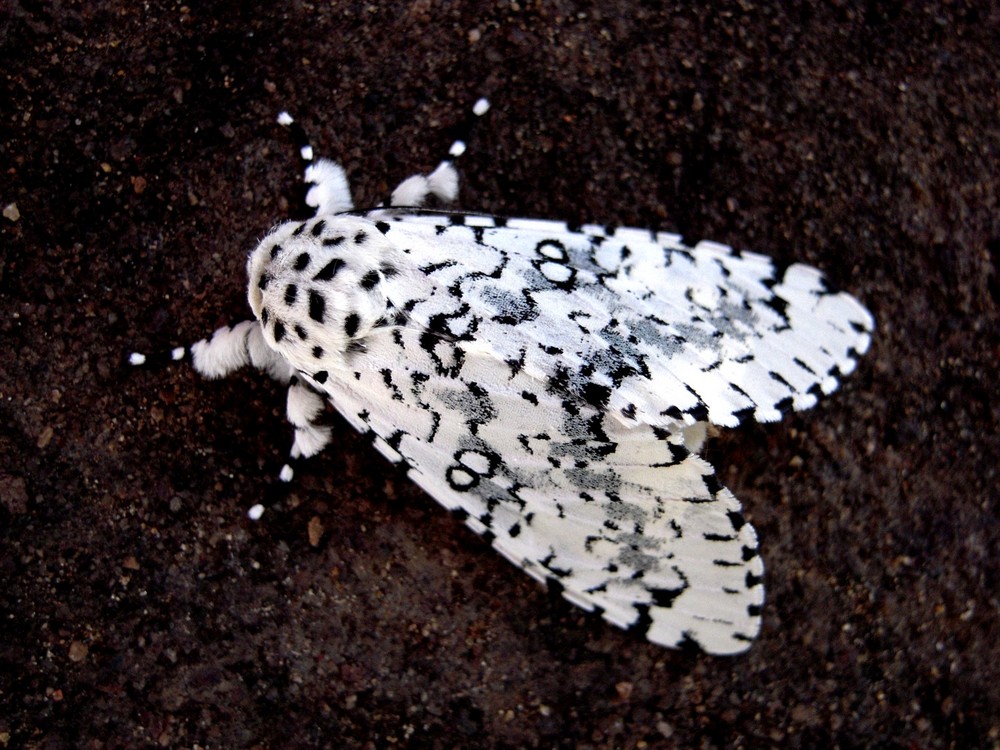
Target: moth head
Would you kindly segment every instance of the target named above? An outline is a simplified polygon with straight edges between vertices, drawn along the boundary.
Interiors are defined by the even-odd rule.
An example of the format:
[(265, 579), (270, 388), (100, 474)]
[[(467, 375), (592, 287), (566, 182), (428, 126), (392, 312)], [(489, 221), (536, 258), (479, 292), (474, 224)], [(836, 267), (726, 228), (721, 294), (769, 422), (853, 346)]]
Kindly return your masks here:
[(372, 222), (358, 217), (338, 215), (281, 224), (271, 231), (251, 254), (248, 263), (248, 296), (250, 305), (263, 329), (265, 341), (298, 369), (309, 373), (321, 363), (329, 365), (353, 351), (364, 351), (366, 336), (392, 315), (391, 306), (386, 295), (385, 280), (397, 272), (393, 259), (398, 252)]

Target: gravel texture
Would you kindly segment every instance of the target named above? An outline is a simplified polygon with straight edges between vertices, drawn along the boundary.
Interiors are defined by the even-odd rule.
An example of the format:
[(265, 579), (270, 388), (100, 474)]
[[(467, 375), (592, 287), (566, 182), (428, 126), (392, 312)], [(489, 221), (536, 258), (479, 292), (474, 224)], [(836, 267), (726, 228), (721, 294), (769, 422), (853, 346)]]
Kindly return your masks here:
[[(718, 3), (702, 12), (685, 3), (503, 2), (279, 3), (264, 11), (239, 2), (13, 2), (0, 12), (0, 342), (0, 747), (64, 748), (209, 747), (947, 748), (1000, 747), (998, 568), (1000, 152), (1000, 16), (994, 3)], [(281, 108), (295, 112), (321, 152), (345, 163), (358, 195), (379, 198), (406, 175), (433, 167), (478, 95), (495, 102), (463, 158), (462, 206), (500, 214), (659, 227), (817, 265), (868, 304), (879, 323), (873, 348), (839, 393), (809, 413), (719, 436), (708, 454), (757, 527), (767, 565), (768, 604), (758, 644), (738, 659), (691, 656), (658, 648), (574, 609), (520, 574), (343, 426), (332, 449), (300, 471), (286, 509), (253, 524), (244, 511), (271, 493), (289, 438), (280, 389), (257, 375), (206, 383), (184, 366), (136, 373), (123, 365), (125, 352), (184, 343), (246, 316), (243, 262), (258, 236), (297, 210), (299, 165), (287, 135), (273, 120)]]

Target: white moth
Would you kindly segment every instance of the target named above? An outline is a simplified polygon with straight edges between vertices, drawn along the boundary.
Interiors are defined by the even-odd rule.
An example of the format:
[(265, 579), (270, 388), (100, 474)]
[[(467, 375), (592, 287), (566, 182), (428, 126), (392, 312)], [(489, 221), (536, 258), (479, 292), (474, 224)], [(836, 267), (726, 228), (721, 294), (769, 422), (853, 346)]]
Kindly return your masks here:
[(287, 415), (295, 430), (292, 459), (315, 455), (331, 441), (330, 429), (317, 423), (327, 400), (392, 462), (405, 465), (410, 478), (533, 578), (556, 585), (569, 601), (622, 627), (638, 629), (654, 643), (729, 655), (746, 650), (760, 629), (764, 587), (756, 534), (709, 464), (698, 456), (709, 423), (732, 428), (747, 419), (775, 421), (786, 411), (808, 408), (834, 389), (869, 345), (874, 319), (853, 296), (830, 289), (817, 269), (798, 264), (779, 269), (768, 257), (707, 242), (687, 247), (677, 235), (651, 231), (421, 210), (429, 195), (448, 202), (457, 195), (458, 175), (448, 159), (430, 174), (411, 177), (397, 187), (387, 207), (355, 212), (343, 168), (322, 158), (305, 170), (314, 219), (280, 224), (265, 237), (249, 257), (249, 301), (254, 317), (191, 346), (194, 368), (212, 379), (251, 365), (288, 384)]

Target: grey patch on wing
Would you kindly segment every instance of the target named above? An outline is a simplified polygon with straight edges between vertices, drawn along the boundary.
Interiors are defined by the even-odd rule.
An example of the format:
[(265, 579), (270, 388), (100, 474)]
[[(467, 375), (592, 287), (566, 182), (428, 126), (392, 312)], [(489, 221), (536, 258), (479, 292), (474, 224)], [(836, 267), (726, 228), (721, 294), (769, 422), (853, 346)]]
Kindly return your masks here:
[(629, 329), (641, 342), (649, 345), (666, 355), (672, 357), (683, 351), (684, 342), (675, 336), (665, 335), (662, 326), (648, 319), (638, 319), (628, 321)]
[[(624, 533), (613, 536), (612, 541), (619, 545), (618, 553), (612, 561), (620, 567), (625, 567), (635, 572), (642, 573), (658, 570), (661, 566), (663, 559), (662, 549), (663, 545), (661, 541), (635, 533)], [(644, 551), (649, 549), (652, 553)]]
[(497, 418), (498, 410), (485, 390), (475, 384), (469, 384), (466, 390), (457, 389), (439, 390), (436, 394), (443, 404), (449, 408), (459, 412), (464, 416), (474, 434), (478, 425), (485, 424)]
[[(713, 331), (695, 323), (677, 323), (673, 326), (694, 346), (703, 350), (710, 350), (716, 353), (721, 351), (726, 336), (743, 343), (751, 338), (760, 338), (758, 327), (760, 323), (759, 316), (751, 309), (727, 300), (721, 300), (711, 314), (706, 313), (703, 317), (706, 323), (716, 330)], [(721, 332), (724, 336), (715, 335), (716, 331)]]
[(515, 324), (532, 320), (538, 316), (538, 312), (535, 308), (523, 294), (519, 296), (508, 291), (495, 286), (483, 287), (480, 293), (483, 299), (497, 310), (497, 317), (506, 319)]
[(759, 317), (753, 309), (727, 300), (721, 300), (717, 307), (717, 313), (707, 318), (715, 327), (723, 333), (740, 341), (744, 341), (752, 336), (760, 336), (756, 333), (761, 322)]
[(571, 468), (563, 470), (566, 476), (578, 489), (600, 491), (607, 495), (617, 495), (622, 486), (621, 477), (615, 472), (609, 469), (599, 473), (586, 468)]

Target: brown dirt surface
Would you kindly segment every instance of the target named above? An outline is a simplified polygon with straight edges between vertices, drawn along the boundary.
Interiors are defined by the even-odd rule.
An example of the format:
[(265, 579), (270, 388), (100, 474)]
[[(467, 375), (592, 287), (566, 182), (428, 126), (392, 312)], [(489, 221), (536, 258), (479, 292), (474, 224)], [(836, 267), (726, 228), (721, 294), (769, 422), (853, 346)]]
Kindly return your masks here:
[[(460, 2), (284, 4), (12, 1), (0, 14), (0, 206), (0, 747), (61, 748), (211, 747), (938, 748), (1000, 747), (998, 568), (1000, 152), (1000, 16), (994, 3), (716, 3), (709, 12), (676, 3)], [(462, 160), (462, 207), (499, 214), (665, 228), (819, 266), (871, 308), (879, 324), (872, 349), (834, 398), (778, 424), (725, 433), (708, 454), (758, 530), (767, 566), (768, 598), (760, 640), (741, 658), (717, 658), (666, 651), (582, 613), (516, 571), (339, 422), (334, 447), (301, 469), (283, 510), (251, 523), (244, 511), (273, 491), (288, 439), (281, 388), (252, 373), (225, 381), (203, 382), (186, 366), (131, 372), (124, 353), (187, 343), (246, 316), (244, 262), (257, 237), (297, 210), (299, 164), (275, 113), (290, 109), (311, 133), (318, 151), (345, 163), (357, 194), (377, 199), (406, 175), (433, 167), (474, 100), (484, 93), (495, 103)]]

